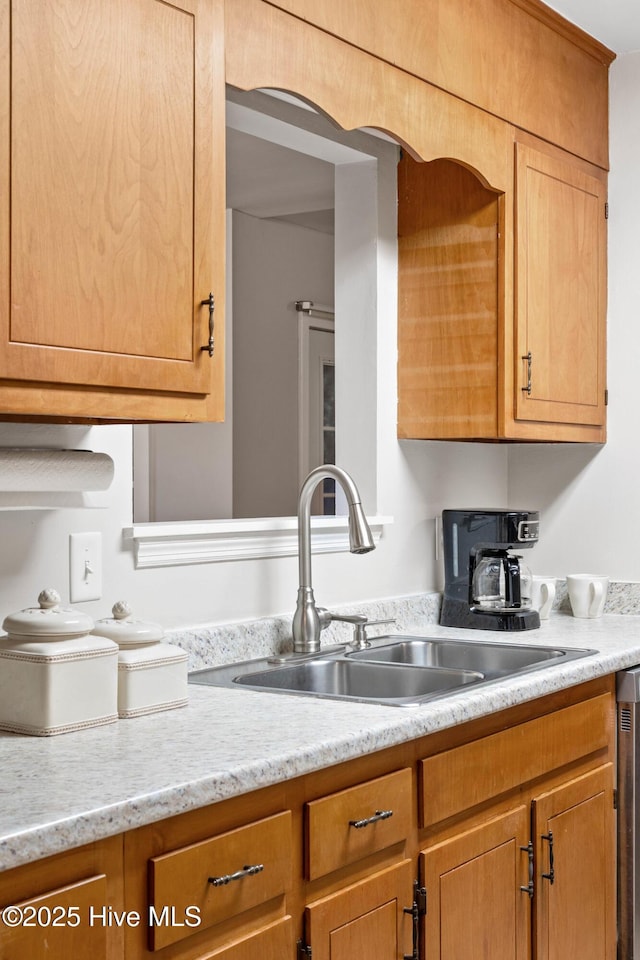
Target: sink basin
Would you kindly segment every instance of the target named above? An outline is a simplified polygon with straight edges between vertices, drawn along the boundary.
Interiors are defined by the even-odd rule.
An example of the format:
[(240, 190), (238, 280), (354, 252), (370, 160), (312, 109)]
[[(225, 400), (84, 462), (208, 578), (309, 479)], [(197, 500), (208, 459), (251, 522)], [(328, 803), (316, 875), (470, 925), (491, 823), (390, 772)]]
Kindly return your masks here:
[(261, 689), (274, 689), (286, 692), (311, 693), (318, 696), (378, 702), (392, 701), (396, 704), (420, 702), (466, 684), (477, 682), (485, 679), (481, 672), (457, 668), (432, 667), (428, 669), (404, 665), (356, 662), (352, 660), (326, 658), (303, 662), (279, 668), (246, 674), (235, 678), (236, 683)]
[(488, 678), (504, 677), (542, 666), (582, 657), (591, 651), (558, 648), (475, 640), (468, 641), (440, 638), (395, 637), (384, 638), (365, 650), (352, 652), (347, 656), (361, 661), (402, 664), (408, 664), (413, 666), (471, 670), (481, 672)]
[(376, 703), (394, 706), (414, 706), (508, 677), (546, 668), (591, 654), (595, 650), (528, 645), (516, 643), (393, 635), (374, 639), (368, 648), (347, 653), (323, 654), (306, 659), (275, 662), (264, 659), (232, 664), (196, 671), (189, 675), (189, 683), (227, 687), (243, 687), (255, 690)]

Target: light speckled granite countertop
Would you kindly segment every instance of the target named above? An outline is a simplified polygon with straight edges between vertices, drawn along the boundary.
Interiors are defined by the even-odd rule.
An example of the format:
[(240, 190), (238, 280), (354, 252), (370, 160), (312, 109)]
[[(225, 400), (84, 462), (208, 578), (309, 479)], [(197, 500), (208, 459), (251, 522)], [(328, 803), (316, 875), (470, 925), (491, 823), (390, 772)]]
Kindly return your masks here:
[(455, 636), (595, 648), (599, 654), (460, 693), (414, 708), (400, 708), (248, 691), (191, 686), (189, 707), (48, 739), (0, 733), (0, 869), (6, 869), (70, 848), (406, 741), (640, 663), (640, 615), (608, 615), (598, 620), (578, 620), (558, 613), (536, 630), (515, 636), (475, 631), (453, 631), (431, 623), (402, 629), (402, 634)]

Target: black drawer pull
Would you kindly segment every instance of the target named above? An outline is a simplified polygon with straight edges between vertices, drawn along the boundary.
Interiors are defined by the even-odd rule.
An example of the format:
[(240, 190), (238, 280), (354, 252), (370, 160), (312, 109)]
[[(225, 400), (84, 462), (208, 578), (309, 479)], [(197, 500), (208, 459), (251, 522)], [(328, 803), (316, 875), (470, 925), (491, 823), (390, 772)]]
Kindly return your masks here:
[(381, 811), (379, 810), (371, 817), (358, 820), (350, 820), (349, 825), (354, 827), (357, 829), (363, 828), (379, 821), (388, 819), (393, 816), (393, 811), (389, 810)]
[(209, 877), (208, 882), (216, 887), (225, 885), (230, 882), (243, 879), (246, 877), (253, 876), (263, 871), (265, 865), (252, 865), (248, 866), (244, 866), (242, 869), (230, 874), (225, 875), (218, 877)]

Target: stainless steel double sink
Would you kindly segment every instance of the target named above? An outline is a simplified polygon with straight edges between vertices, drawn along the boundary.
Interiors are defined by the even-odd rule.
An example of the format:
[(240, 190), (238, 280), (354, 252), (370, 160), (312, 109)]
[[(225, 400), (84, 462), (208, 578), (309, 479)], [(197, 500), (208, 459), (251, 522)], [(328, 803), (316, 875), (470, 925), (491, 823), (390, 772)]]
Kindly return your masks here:
[(237, 686), (264, 691), (384, 704), (394, 706), (414, 706), (461, 691), (466, 688), (546, 668), (593, 654), (596, 650), (530, 645), (516, 643), (393, 635), (374, 639), (367, 648), (347, 652), (343, 647), (338, 652), (302, 659), (255, 660), (196, 671), (189, 675), (190, 683), (229, 687)]

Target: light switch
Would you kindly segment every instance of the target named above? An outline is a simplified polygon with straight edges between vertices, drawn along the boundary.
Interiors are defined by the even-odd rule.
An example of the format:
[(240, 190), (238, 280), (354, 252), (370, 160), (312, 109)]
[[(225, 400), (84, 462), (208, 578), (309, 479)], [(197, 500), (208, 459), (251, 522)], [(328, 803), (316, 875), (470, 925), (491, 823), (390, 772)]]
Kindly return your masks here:
[(69, 567), (70, 599), (71, 603), (100, 599), (102, 595), (102, 548), (100, 531), (69, 534)]

